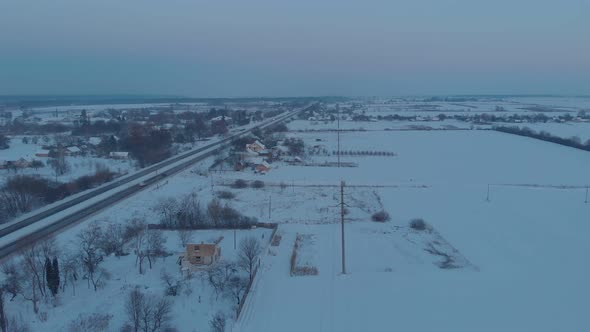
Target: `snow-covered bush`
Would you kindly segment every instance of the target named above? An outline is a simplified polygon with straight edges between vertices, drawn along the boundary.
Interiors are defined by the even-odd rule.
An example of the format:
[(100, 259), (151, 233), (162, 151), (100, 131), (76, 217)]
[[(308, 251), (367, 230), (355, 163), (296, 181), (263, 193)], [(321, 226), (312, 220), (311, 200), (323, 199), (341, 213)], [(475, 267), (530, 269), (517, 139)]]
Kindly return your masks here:
[(96, 313), (88, 315), (79, 315), (78, 318), (70, 322), (68, 329), (69, 332), (96, 332), (105, 331), (109, 330), (109, 325), (112, 315), (106, 314)]
[(410, 227), (413, 229), (421, 231), (425, 230), (428, 228), (426, 223), (423, 219), (419, 218), (415, 218), (410, 221)]
[(382, 210), (378, 212), (377, 212), (372, 215), (372, 220), (378, 222), (385, 222), (391, 219), (390, 218), (389, 214), (386, 211)]
[(263, 188), (265, 185), (265, 183), (264, 182), (260, 180), (255, 180), (257, 181), (252, 182), (251, 187), (257, 189)]
[(238, 189), (242, 189), (248, 187), (248, 182), (242, 179), (237, 179), (232, 185), (232, 187)]
[(235, 194), (233, 192), (229, 191), (219, 191), (217, 194), (218, 198), (223, 199), (231, 199), (235, 198)]

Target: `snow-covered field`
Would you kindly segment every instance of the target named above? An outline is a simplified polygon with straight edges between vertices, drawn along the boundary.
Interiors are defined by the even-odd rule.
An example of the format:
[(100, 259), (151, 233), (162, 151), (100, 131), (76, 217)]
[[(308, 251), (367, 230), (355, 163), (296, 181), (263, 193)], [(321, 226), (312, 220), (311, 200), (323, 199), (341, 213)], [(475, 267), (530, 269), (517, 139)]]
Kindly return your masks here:
[[(279, 223), (280, 245), (267, 250), (242, 313), (235, 325), (230, 321), (232, 331), (439, 331), (587, 331), (590, 327), (586, 312), (587, 299), (590, 294), (590, 267), (587, 263), (590, 203), (584, 204), (586, 186), (590, 185), (590, 153), (532, 139), (490, 131), (387, 131), (343, 132), (340, 142), (343, 150), (394, 152), (395, 156), (342, 156), (341, 161), (355, 163), (357, 167), (320, 167), (274, 163), (267, 175), (254, 174), (251, 170), (207, 173), (212, 158), (124, 201), (61, 233), (56, 239), (64, 249), (73, 247), (78, 233), (91, 222), (125, 224), (133, 216), (141, 216), (152, 224), (158, 217), (152, 207), (161, 199), (195, 192), (203, 207), (220, 191), (231, 191), (236, 197), (225, 202), (247, 216)], [(123, 308), (127, 291), (137, 284), (150, 293), (162, 294), (161, 270), (179, 275), (175, 257), (181, 250), (175, 231), (165, 231), (166, 247), (175, 255), (157, 261), (153, 268), (141, 276), (137, 271), (134, 254), (121, 258), (108, 257), (103, 265), (113, 276), (98, 293), (86, 288), (86, 280), (78, 281), (75, 297), (70, 289), (61, 295), (61, 304), (55, 308), (46, 303), (47, 321), (42, 323), (33, 313), (30, 303), (18, 298), (6, 305), (10, 314), (21, 313), (35, 330), (62, 330), (80, 314), (100, 311), (113, 314), (112, 329), (116, 330), (127, 320)], [(220, 309), (231, 316), (234, 304), (227, 298), (216, 298), (207, 281), (196, 276), (190, 282), (190, 290), (174, 298), (173, 321), (179, 331), (207, 331), (210, 316)], [(290, 132), (286, 135), (303, 139), (307, 146), (319, 145), (329, 153), (305, 157), (307, 163), (335, 162), (337, 158), (331, 152), (337, 148), (336, 132)], [(297, 233), (307, 236), (300, 263), (318, 268), (317, 276), (290, 276), (290, 260)], [(341, 274), (339, 207), (340, 181), (345, 181), (347, 274)], [(222, 235), (222, 256), (229, 261), (235, 257), (231, 231), (194, 231), (194, 239), (207, 242)], [(236, 179), (265, 181), (264, 188), (233, 189), (230, 185)], [(411, 229), (407, 223), (413, 218), (423, 218), (431, 228), (423, 231)], [(371, 215), (381, 210), (388, 211), (392, 219), (382, 224), (371, 221)], [(270, 230), (237, 231), (237, 237), (253, 236), (269, 238)], [(308, 121), (295, 121), (288, 126), (292, 129), (305, 129)]]
[[(590, 275), (585, 256), (590, 247), (585, 239), (590, 229), (587, 219), (590, 205), (584, 203), (584, 186), (590, 184), (590, 154), (543, 142), (491, 132), (471, 131), (467, 132), (423, 132), (347, 134), (349, 144), (362, 148), (395, 146), (398, 157), (384, 159), (358, 158), (359, 168), (319, 169), (300, 172), (306, 183), (336, 183), (341, 178), (350, 184), (345, 200), (353, 206), (358, 191), (376, 190), (384, 207), (392, 216), (392, 221), (382, 224), (369, 221), (369, 213), (348, 223), (346, 228), (347, 274), (341, 275), (340, 256), (340, 227), (337, 223), (337, 210), (330, 211), (334, 224), (312, 225), (294, 222), (280, 226), (283, 238), (276, 255), (267, 258), (240, 322), (240, 331), (389, 331), (396, 328), (405, 331), (584, 331), (590, 328), (590, 321), (585, 314), (585, 303), (590, 290), (585, 281)], [(289, 277), (289, 260), (296, 233), (314, 234), (318, 253), (319, 276)], [(442, 256), (428, 252), (428, 243), (442, 244), (437, 250), (453, 257), (459, 268), (441, 269)], [(434, 233), (409, 229), (408, 220), (423, 217), (433, 228)], [(406, 183), (411, 179), (428, 187), (424, 188), (396, 187), (366, 188), (353, 186), (369, 184), (382, 185)], [(298, 172), (288, 167), (276, 169), (266, 176), (276, 181)], [(568, 189), (499, 185), (512, 183), (581, 186)], [(336, 196), (338, 187), (325, 189), (329, 197)], [(491, 183), (490, 202), (486, 201), (487, 183)], [(325, 204), (333, 206), (337, 201), (333, 200)]]

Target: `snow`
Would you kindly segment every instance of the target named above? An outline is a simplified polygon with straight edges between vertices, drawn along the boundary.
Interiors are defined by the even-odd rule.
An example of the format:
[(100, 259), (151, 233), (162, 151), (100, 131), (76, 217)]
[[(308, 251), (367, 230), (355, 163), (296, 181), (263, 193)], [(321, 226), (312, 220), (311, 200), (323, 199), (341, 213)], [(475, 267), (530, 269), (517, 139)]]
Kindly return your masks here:
[[(330, 153), (305, 157), (301, 166), (275, 162), (265, 176), (251, 171), (206, 173), (213, 157), (92, 217), (90, 221), (126, 223), (132, 216), (142, 216), (152, 223), (157, 221), (157, 214), (151, 208), (162, 198), (194, 192), (204, 206), (221, 190), (231, 191), (237, 196), (226, 203), (248, 216), (279, 223), (280, 244), (266, 251), (239, 320), (232, 327), (232, 331), (424, 331), (586, 331), (590, 329), (590, 320), (586, 315), (590, 270), (587, 260), (590, 204), (584, 204), (585, 187), (590, 185), (590, 156), (587, 152), (524, 137), (483, 130), (442, 131), (375, 131), (341, 133), (340, 142), (343, 150), (395, 152), (395, 156), (341, 156), (342, 162), (354, 162), (358, 167), (326, 167), (302, 166), (306, 163), (334, 162), (338, 158), (330, 154), (337, 146), (335, 132), (288, 132), (286, 136), (304, 139), (306, 146), (321, 145)], [(43, 323), (32, 315), (30, 305), (19, 300), (9, 304), (9, 312), (22, 312), (34, 329), (61, 330), (80, 313), (102, 311), (114, 315), (112, 326), (117, 330), (124, 322), (124, 294), (136, 284), (158, 295), (164, 290), (159, 279), (161, 270), (178, 274), (174, 256), (158, 261), (153, 269), (139, 276), (132, 255), (120, 258), (109, 257), (104, 266), (114, 275), (97, 296), (80, 281), (76, 298), (68, 291), (62, 295), (62, 305), (48, 309), (48, 321)], [(179, 331), (208, 331), (208, 319), (219, 309), (231, 315), (233, 304), (226, 298), (216, 299), (206, 281), (197, 278), (191, 280), (192, 292), (174, 298), (174, 322)], [(290, 260), (297, 233), (308, 236), (300, 256), (301, 264), (318, 267), (317, 276), (290, 276)], [(339, 206), (341, 180), (345, 181), (347, 274), (341, 274)], [(233, 259), (232, 231), (195, 231), (195, 239), (206, 241), (224, 235), (222, 256)], [(72, 246), (77, 233), (86, 226), (86, 221), (59, 234), (57, 239), (65, 247)], [(264, 189), (233, 189), (228, 185), (237, 179), (265, 181)], [(413, 218), (423, 218), (433, 229), (425, 231), (412, 230), (407, 223)], [(371, 214), (384, 209), (392, 216), (386, 223), (371, 222)], [(238, 237), (253, 234), (268, 239), (271, 230), (257, 229), (236, 232)], [(181, 252), (174, 232), (165, 232), (170, 251)], [(446, 254), (455, 268), (442, 268)], [(291, 124), (305, 130), (308, 120)]]

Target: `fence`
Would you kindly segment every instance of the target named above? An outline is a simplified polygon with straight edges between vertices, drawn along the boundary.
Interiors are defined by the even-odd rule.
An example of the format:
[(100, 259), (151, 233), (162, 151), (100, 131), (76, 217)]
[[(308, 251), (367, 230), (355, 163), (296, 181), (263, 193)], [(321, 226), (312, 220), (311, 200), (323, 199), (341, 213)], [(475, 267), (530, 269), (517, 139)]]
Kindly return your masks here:
[[(253, 283), (255, 279), (261, 263), (260, 257), (256, 266), (253, 272), (252, 277), (249, 281), (243, 296), (238, 306), (237, 312), (236, 321), (238, 320), (243, 309), (244, 303), (245, 303), (251, 289)], [(271, 243), (277, 231), (278, 227), (278, 223), (259, 223), (255, 226), (266, 228), (272, 228), (273, 230), (270, 239)]]

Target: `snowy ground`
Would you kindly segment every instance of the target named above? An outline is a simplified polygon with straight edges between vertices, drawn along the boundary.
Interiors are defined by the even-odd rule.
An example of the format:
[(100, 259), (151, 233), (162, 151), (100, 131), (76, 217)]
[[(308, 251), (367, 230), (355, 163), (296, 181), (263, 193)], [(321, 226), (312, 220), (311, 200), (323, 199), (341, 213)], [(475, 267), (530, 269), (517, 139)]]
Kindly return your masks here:
[[(195, 192), (204, 206), (220, 190), (232, 191), (237, 197), (226, 202), (246, 215), (280, 223), (281, 243), (265, 255), (242, 314), (233, 331), (390, 331), (396, 328), (405, 331), (585, 331), (590, 329), (590, 321), (584, 313), (590, 290), (586, 282), (590, 276), (587, 260), (590, 204), (584, 204), (585, 186), (590, 185), (590, 153), (532, 139), (490, 131), (465, 131), (388, 131), (348, 132), (340, 135), (343, 150), (393, 151), (397, 156), (354, 157), (342, 156), (343, 161), (356, 163), (358, 167), (329, 167), (295, 166), (275, 162), (267, 175), (255, 174), (251, 171), (205, 173), (212, 160), (174, 176), (157, 187), (149, 188), (91, 219), (100, 222), (125, 222), (135, 214), (155, 223), (157, 216), (151, 208), (159, 199)], [(35, 329), (59, 330), (80, 313), (103, 310), (114, 314), (113, 324), (117, 329), (124, 320), (122, 295), (133, 284), (143, 285), (151, 292), (161, 292), (160, 270), (177, 271), (174, 256), (161, 260), (143, 276), (137, 274), (132, 255), (125, 258), (108, 258), (105, 265), (113, 274), (104, 291), (97, 296), (81, 281), (73, 298), (70, 290), (63, 295), (61, 307), (47, 308), (49, 320), (43, 324), (31, 314), (31, 305), (20, 302), (7, 304), (11, 313), (22, 312)], [(179, 331), (205, 331), (211, 315), (219, 309), (231, 312), (232, 305), (227, 299), (215, 300), (207, 284), (196, 279), (191, 282), (192, 293), (175, 298), (174, 319)], [(289, 262), (297, 233), (312, 235), (304, 253), (304, 260), (317, 267), (318, 276), (289, 276)], [(340, 263), (339, 180), (346, 181), (345, 201), (348, 205), (346, 232), (347, 274), (342, 276)], [(323, 145), (328, 152), (336, 149), (336, 134), (331, 132), (305, 133), (289, 132), (289, 136), (302, 138), (309, 145)], [(232, 255), (231, 234), (207, 232), (196, 232), (195, 237), (206, 241), (221, 234), (225, 237), (222, 252)], [(234, 179), (264, 180), (265, 188), (232, 189), (229, 185)], [(71, 244), (78, 232), (86, 226), (87, 221), (59, 235), (57, 240), (64, 246)], [(432, 231), (416, 231), (408, 227), (408, 220), (422, 217), (432, 227)], [(371, 214), (382, 209), (390, 213), (392, 219), (384, 224), (370, 221)], [(333, 154), (306, 157), (306, 162), (337, 161)], [(180, 250), (175, 235), (167, 234), (169, 251)], [(441, 268), (447, 255), (454, 261), (453, 268)], [(208, 300), (198, 304), (198, 294)]]
[[(404, 331), (553, 331), (557, 330), (584, 331), (590, 328), (590, 321), (584, 313), (586, 300), (590, 293), (585, 281), (590, 275), (585, 256), (590, 247), (585, 239), (590, 229), (587, 221), (590, 205), (584, 203), (584, 186), (590, 184), (589, 164), (590, 154), (543, 142), (489, 132), (472, 131), (468, 132), (388, 133), (367, 133), (349, 134), (347, 142), (361, 148), (371, 144), (378, 147), (395, 146), (399, 156), (389, 159), (358, 158), (359, 167), (302, 172), (306, 183), (334, 183), (341, 178), (349, 181), (350, 186), (370, 183), (375, 185), (400, 184), (414, 178), (427, 188), (387, 187), (364, 189), (376, 190), (384, 207), (392, 216), (392, 220), (384, 224), (370, 222), (367, 213), (363, 221), (356, 218), (347, 224), (347, 275), (341, 275), (340, 256), (340, 228), (335, 211), (331, 211), (334, 224), (311, 225), (306, 222), (285, 224), (280, 227), (283, 238), (276, 256), (267, 257), (239, 325), (239, 331), (389, 331), (397, 327)], [(294, 277), (289, 276), (289, 260), (296, 233), (313, 234), (318, 253), (317, 266), (320, 272), (318, 276)], [(441, 269), (442, 256), (426, 251), (433, 242), (439, 251), (452, 255), (459, 268)], [(433, 228), (434, 233), (413, 231), (407, 225), (410, 218), (423, 217)], [(289, 165), (270, 172), (266, 177), (278, 181), (295, 173)], [(576, 188), (504, 186), (504, 184), (542, 184), (581, 186)], [(348, 189), (347, 201), (352, 204), (359, 187)], [(490, 202), (486, 201), (487, 183), (491, 183)], [(331, 187), (326, 192), (336, 193), (339, 188)]]

